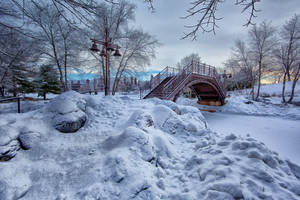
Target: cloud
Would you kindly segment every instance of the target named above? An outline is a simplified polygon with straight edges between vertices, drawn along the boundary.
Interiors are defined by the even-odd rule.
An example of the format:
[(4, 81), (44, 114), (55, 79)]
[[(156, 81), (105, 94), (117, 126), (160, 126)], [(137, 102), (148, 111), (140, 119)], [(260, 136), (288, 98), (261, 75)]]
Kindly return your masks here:
[[(227, 1), (219, 7), (217, 16), (224, 18), (218, 22), (220, 29), (217, 29), (216, 35), (209, 33), (204, 34), (200, 33), (197, 41), (184, 40), (180, 40), (184, 32), (189, 31), (183, 26), (193, 24), (197, 18), (185, 20), (179, 18), (185, 15), (191, 1), (175, 0), (154, 0), (155, 12), (153, 13), (148, 9), (146, 4), (141, 1), (132, 0), (132, 2), (137, 3), (137, 12), (135, 26), (141, 27), (146, 31), (155, 36), (163, 45), (158, 48), (156, 57), (151, 64), (150, 68), (158, 70), (162, 69), (166, 66), (175, 66), (178, 61), (185, 56), (191, 53), (198, 53), (204, 61), (211, 65), (219, 66), (223, 66), (223, 62), (227, 59), (230, 53), (230, 49), (237, 38), (246, 38), (249, 27), (242, 26), (247, 22), (248, 12), (241, 14), (242, 7), (234, 5), (235, 0)], [(295, 14), (300, 6), (300, 0), (265, 0), (257, 4), (257, 8), (262, 11), (257, 13), (258, 17), (254, 19), (254, 23), (259, 23), (264, 20), (272, 21), (272, 24), (278, 27)]]

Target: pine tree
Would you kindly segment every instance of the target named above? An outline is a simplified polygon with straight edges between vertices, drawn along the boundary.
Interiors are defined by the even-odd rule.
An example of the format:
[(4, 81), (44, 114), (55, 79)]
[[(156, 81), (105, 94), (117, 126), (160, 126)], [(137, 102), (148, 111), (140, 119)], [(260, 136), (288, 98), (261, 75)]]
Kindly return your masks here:
[(43, 65), (42, 67), (41, 65), (39, 72), (39, 76), (36, 81), (35, 80), (37, 86), (38, 96), (43, 96), (44, 100), (46, 100), (46, 94), (48, 93), (59, 94), (61, 91), (61, 89), (58, 77), (58, 73), (56, 69), (49, 65)]

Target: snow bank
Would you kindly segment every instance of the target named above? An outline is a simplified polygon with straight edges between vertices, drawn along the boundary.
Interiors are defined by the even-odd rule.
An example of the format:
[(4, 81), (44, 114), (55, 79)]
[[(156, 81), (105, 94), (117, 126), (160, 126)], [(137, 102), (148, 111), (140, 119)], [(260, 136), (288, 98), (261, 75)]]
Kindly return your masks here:
[[(261, 93), (262, 95), (279, 96), (281, 95), (283, 84), (281, 83), (276, 83), (278, 84), (274, 84), (262, 85), (261, 89)], [(290, 95), (291, 94), (292, 86), (292, 82), (286, 82), (286, 94)], [(300, 90), (299, 81), (295, 88), (295, 94), (300, 94)]]
[[(300, 167), (291, 162), (281, 159), (279, 155), (252, 138), (241, 138), (234, 135), (223, 137), (207, 129), (206, 121), (198, 109), (190, 106), (179, 105), (169, 101), (164, 101), (157, 99), (138, 100), (127, 97), (101, 97), (78, 94), (74, 92), (67, 92), (54, 99), (42, 109), (21, 115), (11, 115), (1, 122), (0, 145), (7, 145), (13, 141), (17, 141), (22, 148), (16, 151), (15, 157), (0, 163), (0, 199), (20, 199), (24, 200), (47, 199), (67, 200), (96, 199), (106, 200), (133, 199), (170, 199), (188, 199), (299, 199)], [(86, 120), (83, 126), (74, 134), (63, 134), (56, 129), (55, 122), (61, 116), (85, 115)]]
[(198, 99), (190, 99), (182, 97), (178, 99), (177, 103), (181, 105), (189, 105), (201, 109), (215, 110), (218, 112), (230, 113), (235, 114), (251, 115), (258, 116), (270, 116), (299, 120), (300, 118), (300, 107), (293, 105), (289, 104), (285, 105), (281, 103), (281, 97), (267, 97), (262, 101), (259, 102), (250, 100), (248, 96), (243, 94), (235, 93), (231, 93), (231, 97), (226, 98), (226, 104), (223, 106), (211, 106), (201, 105), (197, 103)]

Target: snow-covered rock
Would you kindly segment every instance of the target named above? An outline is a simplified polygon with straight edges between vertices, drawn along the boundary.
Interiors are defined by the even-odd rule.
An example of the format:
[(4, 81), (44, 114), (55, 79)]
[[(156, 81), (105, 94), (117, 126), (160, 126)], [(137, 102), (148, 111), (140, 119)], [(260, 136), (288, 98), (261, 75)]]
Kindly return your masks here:
[(65, 133), (73, 133), (77, 131), (82, 127), (83, 127), (87, 119), (86, 114), (83, 112), (79, 110), (78, 111), (61, 115), (56, 115), (53, 120), (54, 127), (59, 131)]
[(17, 153), (17, 152), (20, 148), (19, 142), (17, 139), (19, 135), (19, 134), (18, 130), (13, 127), (9, 125), (4, 126), (0, 127), (0, 161), (6, 161), (14, 157)]
[(5, 161), (9, 160), (14, 157), (17, 153), (17, 152), (20, 148), (20, 145), (18, 141), (16, 140), (11, 140), (10, 142), (4, 145), (0, 146), (0, 161)]
[(21, 146), (24, 150), (26, 150), (30, 149), (36, 145), (40, 142), (40, 133), (31, 131), (29, 130), (28, 130), (21, 132), (21, 133), (19, 137), (19, 141)]
[(68, 91), (70, 92), (66, 92), (59, 96), (53, 99), (47, 106), (48, 110), (52, 113), (53, 113), (53, 117), (52, 122), (54, 127), (61, 132), (66, 133), (72, 133), (77, 131), (82, 127), (83, 127), (87, 119), (86, 112), (85, 114), (86, 106), (86, 102), (84, 98), (79, 93), (72, 91)]

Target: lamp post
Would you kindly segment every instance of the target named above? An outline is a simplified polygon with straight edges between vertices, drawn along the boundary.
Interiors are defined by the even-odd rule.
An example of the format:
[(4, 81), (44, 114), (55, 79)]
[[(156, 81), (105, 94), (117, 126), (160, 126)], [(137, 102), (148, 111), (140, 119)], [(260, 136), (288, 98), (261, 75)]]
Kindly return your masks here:
[[(99, 44), (103, 46), (103, 47), (100, 53), (100, 55), (103, 59), (105, 56), (105, 71), (104, 75), (105, 75), (104, 79), (105, 91), (105, 96), (109, 95), (110, 87), (110, 53), (114, 51), (115, 51), (113, 55), (113, 56), (120, 57), (121, 55), (119, 51), (120, 47), (119, 45), (113, 44), (111, 40), (112, 40), (109, 36), (109, 32), (107, 27), (105, 30), (105, 41), (100, 41), (95, 39), (91, 39), (91, 40), (93, 43), (91, 48), (89, 49), (94, 52), (98, 52), (100, 51), (97, 46), (97, 44)], [(103, 65), (104, 65), (103, 61), (102, 64)]]

